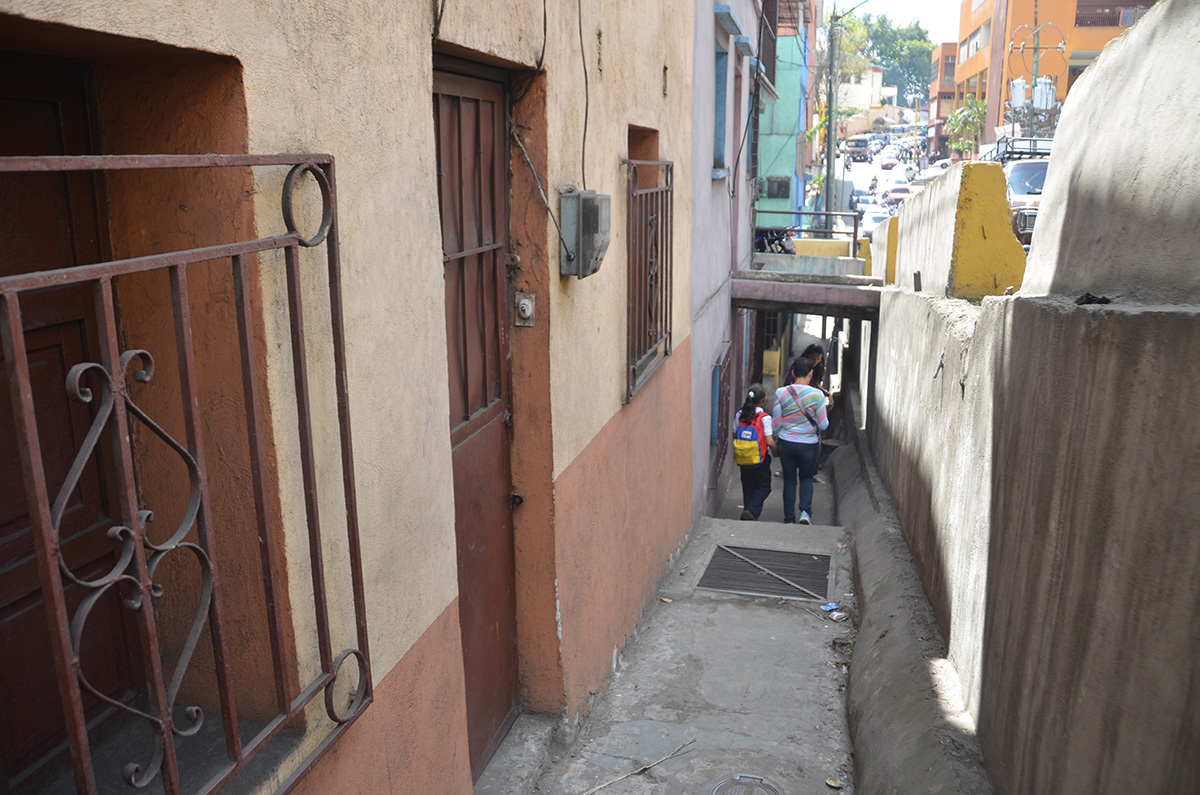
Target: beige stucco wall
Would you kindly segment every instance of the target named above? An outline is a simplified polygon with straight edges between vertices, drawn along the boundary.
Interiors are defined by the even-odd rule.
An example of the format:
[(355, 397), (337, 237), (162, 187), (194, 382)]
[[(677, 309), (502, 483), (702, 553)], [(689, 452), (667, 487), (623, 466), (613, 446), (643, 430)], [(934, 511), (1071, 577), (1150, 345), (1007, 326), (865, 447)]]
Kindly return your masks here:
[[(343, 295), (360, 529), (374, 680), (378, 684), (455, 599), (457, 580), (446, 374), (444, 291), (432, 113), (434, 3), (346, 4), (333, 1), (219, 0), (204, 4), (156, 3), (143, 0), (78, 4), (40, 0), (0, 0), (0, 12), (109, 35), (236, 57), (243, 71), (249, 152), (330, 152), (336, 157)], [(611, 0), (583, 5), (583, 39), (588, 71), (587, 188), (612, 195), (612, 240), (600, 273), (585, 280), (557, 277), (557, 260), (552, 258), (550, 300), (538, 306), (537, 323), (549, 323), (554, 477), (559, 476), (621, 411), (640, 421), (656, 412), (647, 400), (624, 407), (626, 338), (625, 169), (630, 124), (659, 131), (659, 158), (674, 161), (672, 347), (688, 358), (692, 61), (691, 9)], [(263, 255), (262, 264), (268, 388), (279, 469), (291, 602), (303, 682), (318, 670), (310, 568), (282, 255)], [(302, 251), (309, 370), (321, 523), (334, 652), (355, 645), (338, 435), (323, 251)], [(583, 186), (581, 159), (584, 106), (579, 21), (573, 4), (549, 4), (545, 39), (547, 168), (539, 174), (557, 214), (560, 189)], [(446, 3), (437, 48), (514, 69), (532, 69), (543, 46), (541, 2)], [(284, 169), (257, 169), (254, 186), (256, 235), (281, 234), (279, 199)], [(690, 460), (683, 435), (676, 460)], [(544, 216), (549, 241), (558, 239), (549, 218)], [(72, 41), (65, 37), (60, 54), (73, 55)]]
[[(557, 262), (551, 262), (552, 286), (548, 315), (551, 326), (551, 375), (555, 477), (563, 471), (622, 406), (625, 388), (627, 287), (626, 272), (626, 169), (620, 161), (628, 156), (628, 126), (633, 125), (659, 131), (659, 158), (675, 162), (672, 343), (678, 347), (689, 334), (688, 289), (690, 194), (691, 38), (678, 32), (690, 30), (690, 9), (611, 0), (583, 5), (583, 40), (587, 58), (587, 92), (586, 189), (612, 195), (612, 239), (599, 273), (584, 279), (557, 277)], [(581, 162), (585, 104), (579, 25), (575, 5), (549, 5), (545, 65), (547, 71), (548, 173), (540, 175), (557, 214), (560, 190), (585, 187)], [(473, 4), (469, 15), (446, 12), (441, 36), (451, 42), (484, 49), (484, 6)], [(511, 60), (536, 58), (541, 46), (540, 13), (535, 32), (501, 34), (503, 44), (493, 51)], [(547, 217), (550, 239), (556, 242), (557, 234)], [(663, 68), (668, 69), (664, 94)]]

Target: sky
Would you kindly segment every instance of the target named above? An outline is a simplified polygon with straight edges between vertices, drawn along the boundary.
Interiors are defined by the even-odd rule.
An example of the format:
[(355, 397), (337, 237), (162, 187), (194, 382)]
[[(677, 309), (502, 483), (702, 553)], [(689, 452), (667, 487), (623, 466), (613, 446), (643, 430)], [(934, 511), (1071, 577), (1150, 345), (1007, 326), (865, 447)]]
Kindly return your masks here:
[[(958, 41), (961, 0), (868, 0), (855, 13), (876, 16), (887, 16), (896, 26), (902, 26), (915, 18), (929, 31), (930, 39), (935, 46), (941, 43)], [(857, 0), (837, 0), (836, 5), (839, 11), (853, 6)], [(835, 3), (826, 0), (826, 14)]]

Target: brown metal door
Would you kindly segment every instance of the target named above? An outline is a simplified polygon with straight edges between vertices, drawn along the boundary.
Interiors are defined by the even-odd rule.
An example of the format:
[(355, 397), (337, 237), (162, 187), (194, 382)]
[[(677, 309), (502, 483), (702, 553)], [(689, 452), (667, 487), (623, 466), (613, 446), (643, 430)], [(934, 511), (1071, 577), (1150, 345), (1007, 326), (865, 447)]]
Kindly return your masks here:
[(477, 779), (514, 719), (518, 709), (514, 568), (508, 418), (509, 361), (507, 330), (505, 145), (506, 135), (504, 90), (499, 84), (435, 71), (434, 108), (444, 264), (451, 431), (460, 606), (472, 775)]
[[(49, 638), (16, 442), (6, 365), (0, 352), (0, 791), (25, 791), (42, 775), (55, 773), (64, 732)], [(92, 408), (67, 396), (66, 372), (78, 362), (99, 360), (93, 295), (87, 287), (48, 290), (22, 298), (22, 315), (42, 455), (52, 499), (61, 487), (92, 422)], [(105, 260), (102, 233), (107, 222), (94, 177), (89, 174), (7, 174), (0, 175), (0, 276), (68, 267)], [(91, 154), (85, 75), (80, 64), (54, 59), (33, 59), (0, 53), (0, 155)], [(62, 513), (57, 533), (65, 565), (80, 579), (96, 578), (113, 568), (115, 544), (106, 534), (113, 525), (111, 484), (105, 479), (106, 457), (97, 455), (88, 462)], [(79, 651), (84, 675), (104, 695), (121, 701), (135, 688), (140, 667), (127, 639), (132, 627), (115, 588), (103, 595), (87, 619)], [(85, 691), (85, 705), (94, 726), (107, 705)], [(65, 594), (69, 611), (78, 607), (86, 590), (68, 583)]]

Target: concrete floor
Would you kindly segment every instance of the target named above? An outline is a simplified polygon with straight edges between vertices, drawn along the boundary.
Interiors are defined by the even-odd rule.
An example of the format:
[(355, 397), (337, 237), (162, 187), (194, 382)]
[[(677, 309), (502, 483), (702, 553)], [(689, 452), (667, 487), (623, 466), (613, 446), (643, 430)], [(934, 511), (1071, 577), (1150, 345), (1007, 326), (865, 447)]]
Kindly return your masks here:
[[(848, 660), (854, 641), (854, 601), (848, 535), (838, 526), (789, 526), (771, 520), (782, 520), (781, 481), (778, 477), (760, 522), (739, 522), (741, 491), (736, 472), (717, 517), (702, 519), (661, 584), (638, 629), (616, 664), (609, 688), (598, 696), (585, 723), (568, 743), (555, 739), (571, 733), (550, 716), (522, 716), (476, 785), (476, 795), (540, 793), (581, 795), (598, 790), (606, 795), (710, 793), (717, 782), (735, 775), (763, 777), (786, 795), (832, 791), (825, 780), (839, 781), (846, 793), (853, 792), (854, 775), (845, 699)], [(702, 590), (695, 587), (718, 543), (831, 555), (832, 599), (852, 615), (849, 621), (834, 623), (817, 602), (741, 596)], [(833, 489), (828, 482), (817, 485), (814, 498), (815, 521), (833, 521)]]

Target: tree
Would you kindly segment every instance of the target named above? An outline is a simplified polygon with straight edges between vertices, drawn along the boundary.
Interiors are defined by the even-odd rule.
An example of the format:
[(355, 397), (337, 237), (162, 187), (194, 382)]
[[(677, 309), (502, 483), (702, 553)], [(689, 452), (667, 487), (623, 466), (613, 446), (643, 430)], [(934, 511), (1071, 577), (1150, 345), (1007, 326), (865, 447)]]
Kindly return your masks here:
[(897, 86), (899, 96), (903, 97), (913, 94), (926, 94), (928, 90), (931, 58), (933, 47), (926, 30), (915, 20), (904, 27), (896, 28), (886, 15), (875, 17), (867, 15), (862, 19), (867, 35), (867, 57), (884, 70), (884, 84)]
[(959, 152), (969, 152), (977, 153), (979, 139), (981, 135), (985, 121), (987, 108), (986, 103), (982, 102), (973, 94), (968, 94), (964, 105), (953, 112), (947, 120), (944, 128), (950, 139), (949, 146), (952, 150)]
[[(861, 18), (851, 15), (840, 19), (836, 25), (835, 72), (835, 91), (842, 82), (847, 82), (853, 75), (858, 74), (872, 65), (869, 55), (866, 26)], [(818, 89), (819, 103), (823, 109), (827, 96), (829, 58), (828, 41), (828, 19), (818, 35), (812, 69), (813, 83)]]

